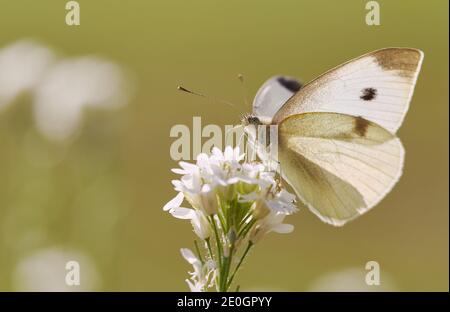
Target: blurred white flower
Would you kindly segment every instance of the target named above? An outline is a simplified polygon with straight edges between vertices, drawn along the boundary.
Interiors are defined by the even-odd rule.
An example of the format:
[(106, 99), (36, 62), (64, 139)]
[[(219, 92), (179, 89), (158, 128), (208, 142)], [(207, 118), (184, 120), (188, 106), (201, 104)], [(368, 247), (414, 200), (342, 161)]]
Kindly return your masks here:
[(45, 72), (54, 60), (54, 53), (49, 49), (35, 42), (27, 40), (23, 40), (12, 44), (0, 50), (0, 110), (5, 107), (21, 92), (28, 91), (35, 87)]
[[(79, 251), (62, 249), (54, 246), (53, 248), (41, 249), (19, 261), (13, 273), (13, 282), (14, 288), (18, 291), (92, 291), (97, 289), (99, 285), (99, 277), (92, 259), (87, 255)], [(66, 284), (66, 263), (69, 261), (77, 261), (80, 265), (80, 285), (70, 286)]]
[(57, 140), (63, 140), (71, 136), (81, 123), (83, 109), (90, 106), (100, 108), (113, 109), (122, 106), (127, 102), (126, 85), (121, 70), (117, 65), (95, 57), (84, 57), (80, 58), (63, 60), (58, 62), (48, 70), (35, 90), (34, 114), (38, 129), (49, 138)]
[(383, 271), (380, 285), (368, 285), (366, 282), (366, 276), (367, 272), (362, 265), (362, 267), (352, 267), (322, 275), (311, 284), (308, 290), (310, 291), (331, 292), (354, 292), (361, 291), (365, 292), (372, 291), (396, 291), (397, 288), (392, 278), (387, 272)]
[(192, 292), (201, 292), (206, 290), (206, 288), (212, 287), (216, 272), (216, 267), (214, 261), (209, 260), (205, 263), (198, 259), (191, 250), (183, 247), (180, 251), (184, 259), (193, 266), (194, 270), (193, 272), (189, 272), (191, 278), (186, 280), (189, 287)]
[(33, 97), (33, 112), (36, 125), (41, 134), (52, 140), (61, 141), (66, 139), (73, 135), (82, 122), (83, 110), (87, 107), (106, 109), (112, 109), (120, 107), (128, 102), (130, 82), (126, 81), (125, 73), (118, 65), (97, 57), (83, 57), (71, 59), (56, 59), (52, 50), (31, 41), (19, 41), (0, 50), (0, 111), (10, 103), (20, 92), (29, 91)]

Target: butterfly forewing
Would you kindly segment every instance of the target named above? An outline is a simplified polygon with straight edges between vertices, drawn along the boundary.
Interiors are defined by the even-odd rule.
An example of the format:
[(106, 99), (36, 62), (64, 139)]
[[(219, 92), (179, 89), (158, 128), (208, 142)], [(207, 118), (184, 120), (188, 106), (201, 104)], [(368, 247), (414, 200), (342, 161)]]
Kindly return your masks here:
[(359, 116), (376, 123), (393, 133), (398, 130), (408, 109), (411, 98), (423, 57), (423, 53), (419, 50), (408, 48), (387, 48), (372, 52), (350, 61), (331, 70), (309, 83), (287, 101), (275, 115), (273, 119), (273, 123), (279, 123), (290, 115), (309, 112), (332, 112)]
[(253, 101), (253, 114), (264, 120), (271, 120), (274, 115), (291, 96), (301, 88), (301, 83), (292, 77), (282, 76), (274, 76), (266, 81), (259, 89)]

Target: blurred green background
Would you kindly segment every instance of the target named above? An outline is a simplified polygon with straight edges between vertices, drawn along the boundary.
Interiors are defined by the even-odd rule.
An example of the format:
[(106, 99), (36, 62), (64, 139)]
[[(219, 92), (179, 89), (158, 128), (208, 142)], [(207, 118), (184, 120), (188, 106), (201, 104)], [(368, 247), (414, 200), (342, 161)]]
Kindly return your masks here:
[[(324, 224), (306, 209), (287, 219), (296, 226), (291, 235), (270, 234), (251, 254), (239, 276), (242, 290), (276, 290), (299, 291), (335, 289), (359, 289), (366, 261), (377, 260), (381, 267), (381, 289), (403, 291), (449, 291), (448, 149), (448, 1), (381, 1), (381, 26), (365, 25), (365, 1), (266, 1), (208, 1), (80, 0), (81, 26), (65, 25), (65, 1), (0, 0), (0, 51), (20, 40), (31, 39), (55, 51), (62, 59), (92, 55), (113, 62), (125, 72), (130, 96), (126, 105), (116, 110), (104, 110), (87, 107), (77, 131), (64, 140), (50, 140), (38, 130), (33, 113), (34, 92), (22, 92), (0, 111), (0, 290), (24, 290), (63, 289), (64, 257), (81, 260), (81, 289), (121, 291), (180, 291), (188, 289), (184, 281), (190, 268), (180, 255), (179, 247), (192, 247), (193, 235), (189, 223), (174, 219), (160, 209), (175, 194), (169, 181), (175, 177), (169, 170), (177, 165), (169, 156), (170, 128), (176, 124), (192, 125), (192, 116), (202, 116), (204, 124), (237, 124), (241, 113), (251, 110), (243, 104), (242, 91), (236, 77), (238, 73), (245, 73), (249, 98), (268, 77), (277, 74), (293, 75), (307, 81), (344, 61), (375, 49), (392, 46), (416, 47), (424, 51), (425, 59), (408, 115), (398, 134), (407, 149), (404, 174), (397, 186), (373, 211), (340, 229)], [(237, 110), (216, 102), (176, 92), (178, 84), (240, 104)]]

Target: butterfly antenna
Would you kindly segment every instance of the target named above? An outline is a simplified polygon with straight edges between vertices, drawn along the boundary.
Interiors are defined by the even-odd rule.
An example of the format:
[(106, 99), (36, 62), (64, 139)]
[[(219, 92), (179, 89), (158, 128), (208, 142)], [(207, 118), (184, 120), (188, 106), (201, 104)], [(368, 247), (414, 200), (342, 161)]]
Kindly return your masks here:
[(250, 106), (249, 105), (249, 103), (247, 95), (247, 91), (245, 85), (245, 80), (243, 75), (242, 74), (238, 74), (238, 78), (241, 83), (241, 85), (244, 101), (246, 107)]
[(176, 88), (180, 91), (205, 98), (210, 98), (218, 102), (225, 104), (234, 108), (236, 108), (235, 104), (232, 103), (228, 101), (220, 99), (209, 97), (206, 95), (201, 93), (195, 92), (186, 88), (182, 86), (179, 86)]

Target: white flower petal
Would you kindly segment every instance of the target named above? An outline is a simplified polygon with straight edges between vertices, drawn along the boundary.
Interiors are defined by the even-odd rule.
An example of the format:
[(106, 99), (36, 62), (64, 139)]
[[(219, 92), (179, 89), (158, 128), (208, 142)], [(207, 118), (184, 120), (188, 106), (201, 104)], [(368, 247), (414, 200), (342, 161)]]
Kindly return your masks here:
[(188, 163), (189, 162), (180, 161), (179, 163), (180, 167), (181, 167), (185, 170), (189, 172), (193, 172), (199, 168), (194, 164)]
[(294, 226), (290, 224), (278, 224), (272, 228), (272, 231), (277, 233), (284, 234), (290, 233), (294, 230)]
[(183, 193), (179, 192), (172, 200), (170, 200), (163, 208), (164, 211), (168, 211), (172, 209), (180, 206), (184, 199), (184, 197)]
[(219, 159), (223, 159), (223, 155), (222, 151), (218, 148), (217, 147), (213, 147), (212, 151), (212, 155)]
[(194, 231), (197, 235), (197, 236), (203, 240), (208, 239), (211, 235), (211, 230), (210, 225), (202, 211), (196, 210), (191, 219), (191, 223), (193, 227)]
[(233, 158), (233, 148), (230, 146), (226, 146), (224, 153), (224, 156), (225, 160), (232, 160)]
[(197, 155), (197, 166), (202, 167), (208, 166), (209, 164), (209, 159), (208, 155), (204, 153), (201, 153)]
[(238, 183), (241, 179), (238, 177), (233, 177), (229, 179), (226, 181), (226, 184), (234, 184)]
[(183, 257), (188, 263), (192, 264), (192, 265), (197, 263), (200, 261), (190, 249), (186, 248), (181, 248), (180, 251)]
[(174, 208), (169, 211), (172, 216), (179, 219), (193, 219), (195, 216), (195, 210), (187, 208), (179, 207), (175, 208)]
[(177, 168), (173, 168), (175, 169), (171, 169), (171, 171), (177, 174), (183, 174), (181, 175), (187, 174), (189, 173), (185, 170)]
[(184, 189), (183, 183), (179, 180), (172, 180), (171, 182), (174, 187), (175, 190), (179, 192), (182, 192)]
[(212, 189), (211, 185), (207, 184), (206, 184), (202, 186), (201, 192), (204, 193), (208, 193), (213, 190)]
[(201, 283), (199, 282), (195, 282), (193, 284), (190, 280), (186, 279), (186, 281), (189, 287), (191, 292), (203, 292), (203, 288), (205, 286)]

